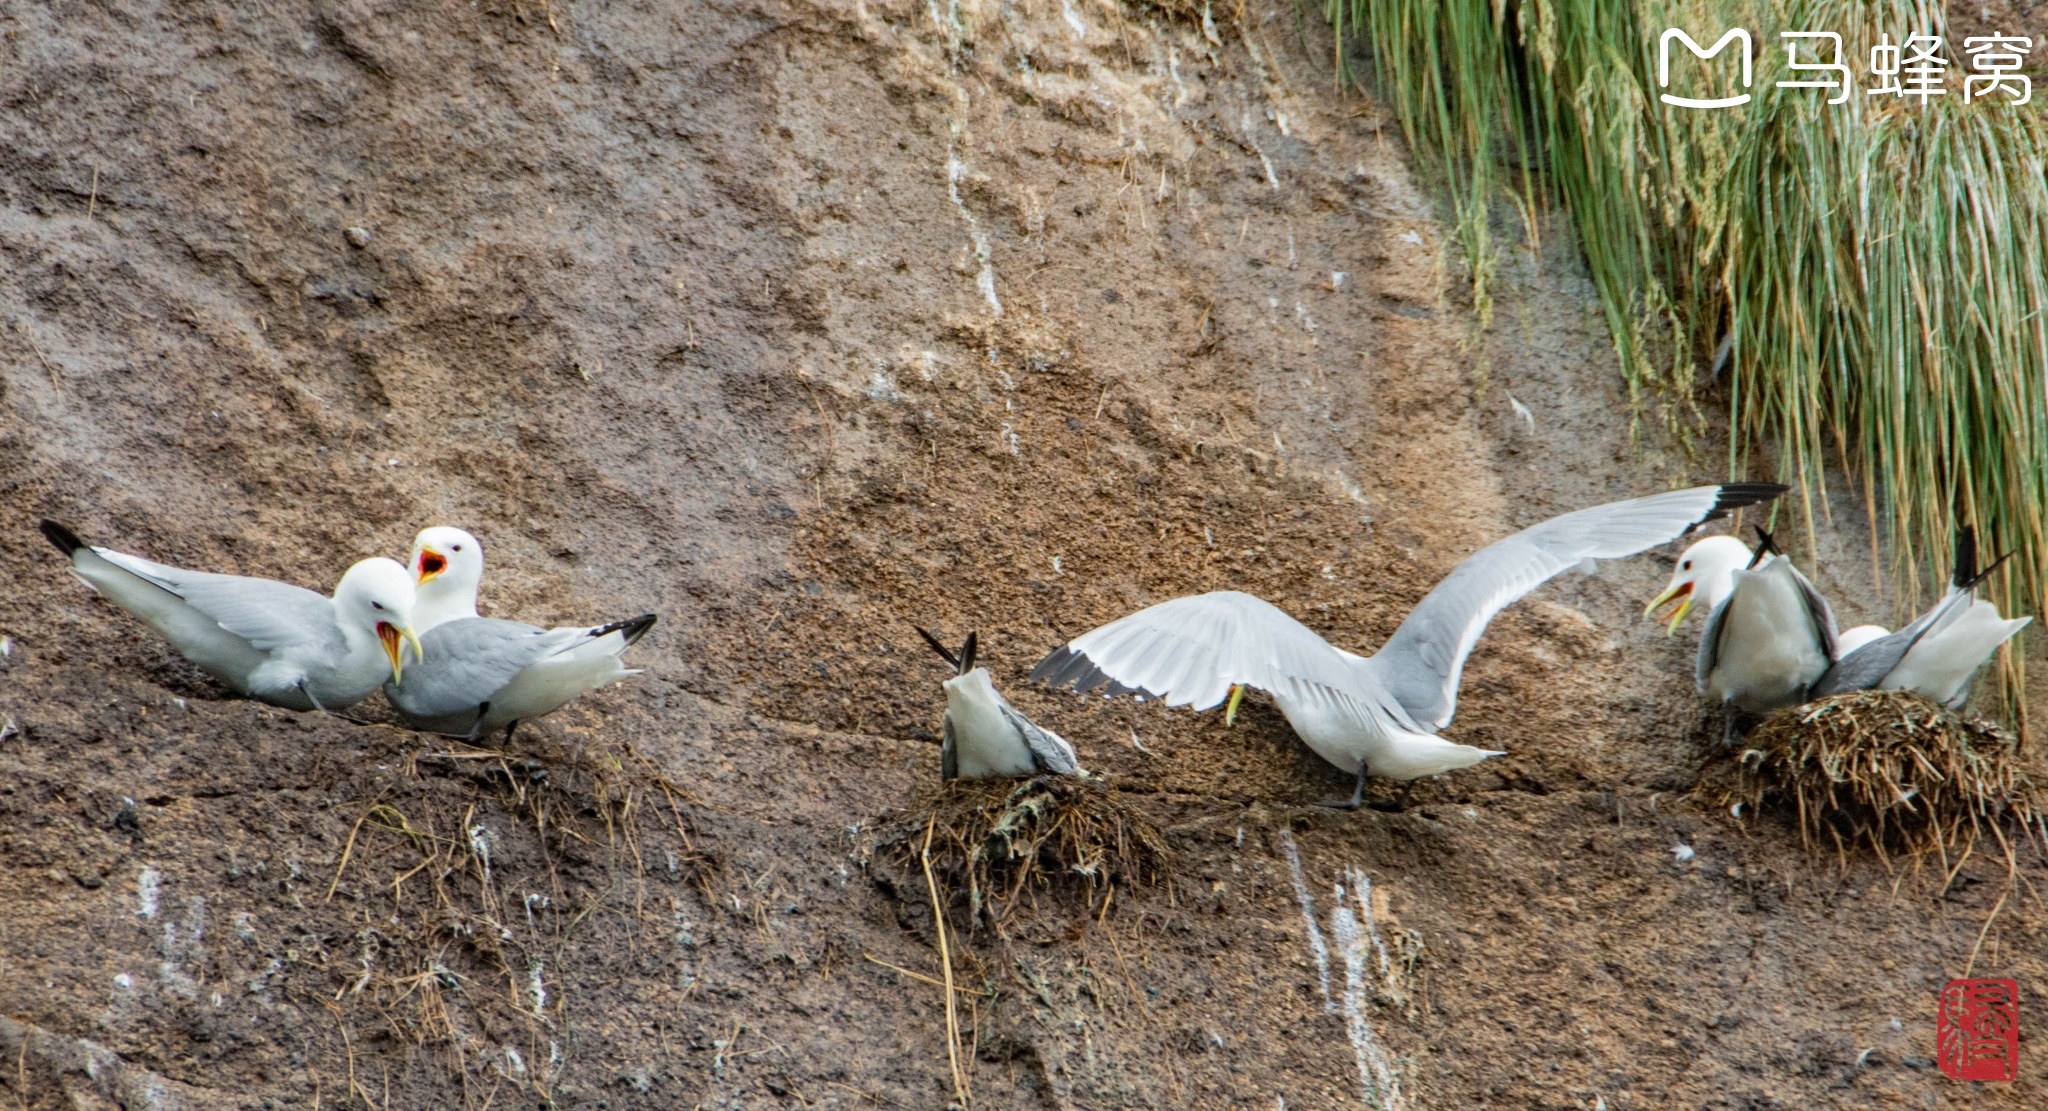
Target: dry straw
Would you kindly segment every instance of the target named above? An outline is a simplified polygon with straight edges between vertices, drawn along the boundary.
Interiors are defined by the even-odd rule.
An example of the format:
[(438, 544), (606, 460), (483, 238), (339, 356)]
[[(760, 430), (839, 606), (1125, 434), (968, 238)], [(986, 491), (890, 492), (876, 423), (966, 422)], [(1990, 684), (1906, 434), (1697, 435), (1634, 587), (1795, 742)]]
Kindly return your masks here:
[[(1730, 473), (1749, 474), (1756, 445), (1773, 443), (1809, 530), (1829, 519), (1821, 468), (1838, 461), (1859, 480), (1864, 504), (1887, 523), (1906, 599), (1918, 595), (1923, 554), (1938, 560), (1956, 520), (1974, 522), (1990, 547), (2018, 553), (1992, 591), (2037, 610), (2048, 565), (2043, 516), (2048, 500), (2048, 296), (2041, 259), (2048, 240), (2048, 123), (2037, 102), (2015, 108), (2002, 93), (1964, 103), (1965, 44), (1947, 36), (1940, 7), (1907, 3), (1596, 3), (1584, 0), (1329, 0), (1325, 12), (1339, 31), (1368, 41), (1381, 87), (1418, 152), (1446, 187), (1482, 317), (1498, 258), (1497, 227), (1522, 222), (1533, 243), (1537, 208), (1560, 201), (1576, 225), (1632, 395), (1684, 437), (1694, 425), (1692, 401), (1720, 362), (1733, 418)], [(1676, 26), (1709, 45), (1727, 28), (1749, 28), (1757, 46), (1751, 103), (1737, 108), (1699, 111), (1660, 104), (1657, 71), (1660, 35)], [(1944, 36), (1948, 93), (1923, 99), (1868, 95), (1871, 49), (1883, 32), (1896, 44), (1915, 31)], [(1856, 84), (1844, 104), (1826, 90), (1775, 87), (1787, 64), (1780, 30), (1838, 31)], [(1741, 93), (1730, 54), (1705, 66), (1675, 45), (1672, 82)]]
[[(970, 924), (998, 925), (1028, 893), (1080, 892), (1092, 901), (1094, 892), (1102, 891), (1104, 913), (1112, 888), (1153, 884), (1165, 874), (1170, 854), (1159, 828), (1097, 779), (1051, 776), (1021, 781), (1002, 779), (959, 779), (941, 784), (886, 833), (880, 847), (885, 855), (933, 870), (938, 886), (954, 896), (965, 895)], [(922, 846), (928, 831), (936, 829), (935, 839)]]

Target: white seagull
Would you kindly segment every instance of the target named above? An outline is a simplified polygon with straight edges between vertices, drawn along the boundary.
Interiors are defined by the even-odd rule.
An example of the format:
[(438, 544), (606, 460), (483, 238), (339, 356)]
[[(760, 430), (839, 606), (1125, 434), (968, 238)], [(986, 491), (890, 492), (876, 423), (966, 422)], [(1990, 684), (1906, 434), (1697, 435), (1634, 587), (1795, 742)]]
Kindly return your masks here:
[(916, 630), (933, 649), (954, 668), (955, 676), (941, 684), (947, 695), (941, 755), (943, 779), (1054, 774), (1085, 776), (1073, 747), (1064, 738), (1033, 723), (995, 690), (988, 669), (975, 667), (977, 636), (971, 631), (958, 653), (949, 650), (932, 634), (921, 627)]
[(1552, 518), (1483, 549), (1464, 560), (1422, 600), (1375, 655), (1366, 658), (1333, 646), (1281, 610), (1247, 593), (1218, 592), (1166, 601), (1085, 634), (1048, 655), (1032, 672), (1033, 679), (1086, 692), (1106, 685), (1107, 695), (1133, 693), (1201, 711), (1235, 699), (1245, 685), (1271, 694), (1297, 735), (1324, 760), (1358, 777), (1352, 798), (1330, 805), (1357, 808), (1368, 774), (1405, 781), (1469, 766), (1498, 753), (1435, 737), (1453, 718), (1463, 663), (1496, 612), (1566, 569), (1635, 554), (1668, 541), (1731, 509), (1770, 500), (1786, 489), (1776, 484), (1742, 483), (1701, 487), (1602, 505)]
[(1814, 697), (1867, 689), (1899, 689), (1917, 692), (1950, 709), (1960, 709), (1966, 702), (1975, 676), (1998, 648), (2033, 620), (2029, 617), (2005, 620), (1994, 603), (1976, 597), (1976, 588), (2008, 557), (2001, 557), (1981, 572), (1977, 572), (1974, 531), (1966, 527), (1957, 533), (1950, 589), (1934, 607), (1897, 633), (1881, 636), (1857, 648), (1841, 650), (1834, 665), (1814, 684)]
[(44, 519), (40, 531), (71, 560), (72, 571), (96, 591), (158, 631), (180, 653), (236, 692), (293, 710), (335, 711), (361, 701), (386, 680), (403, 674), (403, 642), (410, 639), (416, 656), (425, 658), (413, 625), (414, 593), (411, 578), (398, 562), (379, 557), (355, 563), (343, 576), (331, 597), (274, 580), (192, 571), (85, 544), (68, 526)]
[(476, 603), (484, 566), (481, 545), (473, 535), (456, 527), (433, 527), (418, 533), (409, 560), (417, 586), (422, 639), (434, 652), (406, 676), (387, 685), (386, 696), (409, 726), (428, 731), (473, 738), (503, 728), (509, 738), (519, 722), (549, 714), (586, 693), (640, 672), (625, 667), (619, 657), (656, 623), (653, 613), (594, 627), (543, 628), (522, 623), (478, 617)]
[[(1725, 709), (1759, 714), (1807, 700), (1812, 686), (1828, 668), (1836, 655), (1837, 627), (1831, 608), (1809, 581), (1777, 549), (1770, 535), (1759, 527), (1760, 547), (1754, 552), (1731, 535), (1703, 539), (1683, 552), (1668, 587), (1645, 608), (1646, 617), (1675, 599), (1681, 603), (1668, 624), (1673, 632), (1696, 604), (1709, 614), (1696, 660), (1696, 681), (1700, 692)], [(1733, 712), (1724, 715), (1724, 740), (1732, 741), (1736, 731)]]

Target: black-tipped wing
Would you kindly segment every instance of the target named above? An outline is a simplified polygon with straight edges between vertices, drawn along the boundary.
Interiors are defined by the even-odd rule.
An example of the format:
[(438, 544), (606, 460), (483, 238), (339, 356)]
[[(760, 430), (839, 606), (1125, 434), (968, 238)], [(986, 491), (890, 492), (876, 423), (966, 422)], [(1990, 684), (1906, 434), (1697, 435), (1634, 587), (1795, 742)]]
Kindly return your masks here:
[(1765, 502), (1784, 492), (1785, 486), (1765, 483), (1736, 483), (1701, 487), (1606, 504), (1555, 517), (1480, 550), (1459, 564), (1414, 610), (1372, 660), (1373, 669), (1386, 688), (1414, 720), (1431, 731), (1444, 727), (1455, 713), (1457, 690), (1464, 662), (1494, 614), (1554, 576), (1585, 561), (1628, 557), (1679, 537), (1734, 508)]
[(42, 519), (39, 528), (43, 535), (66, 556), (72, 555), (79, 549), (87, 546), (83, 540), (69, 527), (50, 519)]
[(618, 621), (588, 630), (587, 636), (591, 639), (596, 639), (616, 632), (621, 634), (628, 647), (636, 643), (657, 623), (657, 615), (649, 613)]
[(1954, 539), (1951, 582), (1953, 590), (1970, 590), (1977, 584), (1975, 535), (1973, 526), (1963, 526), (1957, 530)]

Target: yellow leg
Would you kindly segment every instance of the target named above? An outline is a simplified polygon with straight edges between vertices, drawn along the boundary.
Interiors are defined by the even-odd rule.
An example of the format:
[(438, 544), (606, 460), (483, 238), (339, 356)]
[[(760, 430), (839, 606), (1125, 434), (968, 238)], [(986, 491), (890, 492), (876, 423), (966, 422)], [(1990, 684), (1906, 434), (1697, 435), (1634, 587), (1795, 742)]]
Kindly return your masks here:
[(1233, 685), (1226, 707), (1226, 728), (1232, 727), (1245, 689), (1242, 684)]

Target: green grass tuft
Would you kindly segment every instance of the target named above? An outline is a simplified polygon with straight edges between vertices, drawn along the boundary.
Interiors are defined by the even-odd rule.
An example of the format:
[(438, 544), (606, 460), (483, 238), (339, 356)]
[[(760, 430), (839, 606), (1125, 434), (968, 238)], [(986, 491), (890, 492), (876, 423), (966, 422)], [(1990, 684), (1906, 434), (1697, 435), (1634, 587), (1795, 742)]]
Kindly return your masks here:
[[(1782, 478), (1800, 485), (1796, 506), (1810, 532), (1828, 521), (1823, 464), (1843, 464), (1886, 531), (1909, 598), (1939, 581), (1921, 578), (1923, 563), (1941, 574), (1953, 525), (1974, 522), (1988, 549), (2016, 551), (1992, 593), (2038, 611), (2048, 571), (2043, 515), (2048, 488), (2048, 305), (2042, 259), (2048, 240), (2048, 124), (2038, 103), (1963, 102), (1964, 44), (1947, 38), (1940, 10), (1907, 3), (1597, 3), (1582, 0), (1328, 0), (1326, 12), (1340, 35), (1357, 34), (1369, 44), (1379, 84), (1427, 168), (1443, 179), (1481, 315), (1497, 261), (1494, 232), (1546, 204), (1562, 204), (1578, 230), (1632, 396), (1682, 437), (1697, 423), (1692, 407), (1725, 340), (1732, 430), (1730, 474), (1747, 476), (1758, 445), (1775, 444)], [(1739, 108), (1699, 111), (1657, 101), (1658, 37), (1675, 25), (1707, 44), (1737, 25), (1757, 36), (1753, 101)], [(1915, 30), (1943, 35), (1950, 91), (1927, 102), (1869, 95), (1870, 48), (1882, 30), (1896, 43)], [(1781, 30), (1840, 31), (1856, 85), (1848, 104), (1829, 105), (1826, 90), (1775, 88), (1786, 72)], [(1705, 67), (1677, 47), (1672, 82), (1741, 91), (1728, 53)]]

